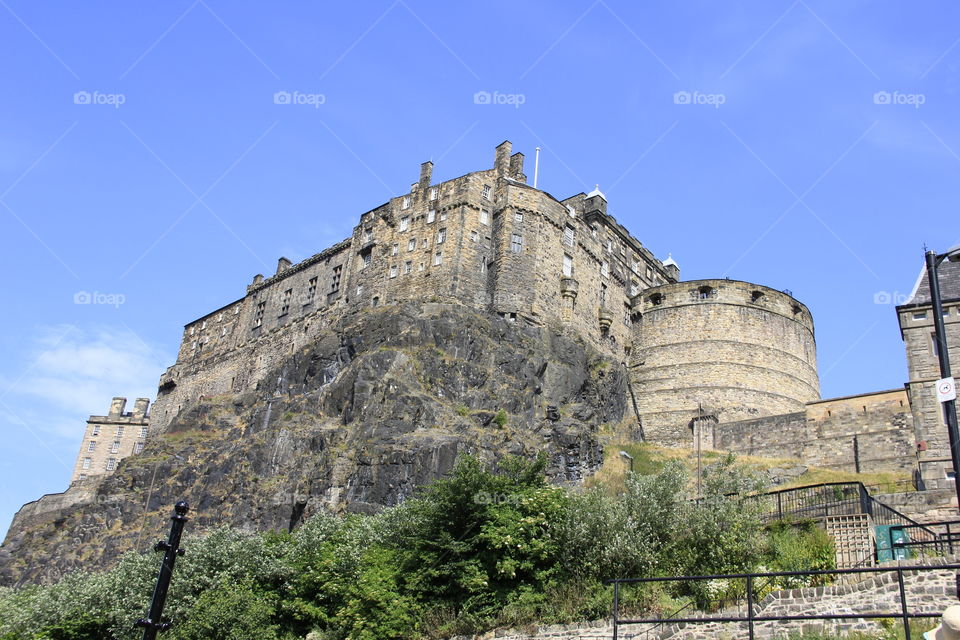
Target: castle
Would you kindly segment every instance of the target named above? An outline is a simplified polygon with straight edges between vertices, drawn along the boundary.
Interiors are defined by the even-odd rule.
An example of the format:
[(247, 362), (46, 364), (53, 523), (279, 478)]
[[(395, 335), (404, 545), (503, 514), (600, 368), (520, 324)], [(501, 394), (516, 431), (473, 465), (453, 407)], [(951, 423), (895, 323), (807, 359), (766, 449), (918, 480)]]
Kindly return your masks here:
[[(759, 454), (800, 457), (811, 464), (859, 469), (921, 469), (929, 484), (947, 476), (943, 463), (945, 429), (927, 392), (934, 375), (926, 352), (930, 322), (921, 317), (922, 291), (898, 311), (911, 358), (908, 388), (830, 400), (820, 400), (813, 321), (809, 310), (789, 293), (750, 283), (723, 279), (680, 282), (679, 266), (670, 258), (661, 261), (608, 213), (608, 202), (599, 188), (561, 200), (526, 183), (522, 153), (512, 153), (510, 141), (497, 146), (492, 168), (434, 184), (432, 162), (423, 163), (411, 190), (361, 215), (352, 236), (296, 264), (280, 257), (275, 274), (254, 276), (243, 297), (186, 324), (176, 362), (162, 375), (149, 422), (150, 433), (163, 433), (180, 412), (203, 397), (237, 393), (274, 382), (264, 378), (287, 356), (315, 339), (322, 328), (359, 309), (412, 301), (466, 305), (523, 325), (564, 327), (626, 368), (638, 437), (657, 443), (688, 446), (695, 440), (705, 447)], [(927, 454), (920, 465), (915, 449), (918, 442)], [(952, 323), (951, 345), (960, 327)]]

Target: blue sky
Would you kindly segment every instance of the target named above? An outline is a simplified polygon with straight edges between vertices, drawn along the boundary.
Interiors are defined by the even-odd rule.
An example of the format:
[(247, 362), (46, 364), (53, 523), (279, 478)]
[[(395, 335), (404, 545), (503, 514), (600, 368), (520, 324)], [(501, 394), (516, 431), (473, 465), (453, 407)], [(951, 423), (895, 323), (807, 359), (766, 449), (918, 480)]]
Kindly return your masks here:
[(183, 323), (241, 296), (254, 273), (272, 273), (279, 255), (300, 260), (347, 236), (359, 214), (408, 189), (422, 161), (434, 159), (436, 181), (491, 166), (494, 146), (506, 138), (527, 155), (530, 178), (535, 146), (542, 146), (540, 187), (562, 198), (601, 184), (612, 213), (661, 259), (672, 253), (686, 279), (729, 276), (792, 291), (815, 315), (823, 397), (899, 387), (907, 373), (893, 305), (909, 293), (920, 269), (924, 243), (941, 250), (960, 241), (956, 212), (960, 191), (960, 5), (942, 0), (922, 3), (808, 0), (626, 2), (609, 0), (454, 3), (389, 0), (354, 3), (267, 3), (190, 0), (155, 3), (0, 1), (0, 261), (7, 283), (0, 323), (0, 425), (6, 437), (0, 456), (0, 528), (25, 501), (66, 488), (87, 415), (104, 413), (113, 395), (153, 397), (160, 372), (173, 361)]

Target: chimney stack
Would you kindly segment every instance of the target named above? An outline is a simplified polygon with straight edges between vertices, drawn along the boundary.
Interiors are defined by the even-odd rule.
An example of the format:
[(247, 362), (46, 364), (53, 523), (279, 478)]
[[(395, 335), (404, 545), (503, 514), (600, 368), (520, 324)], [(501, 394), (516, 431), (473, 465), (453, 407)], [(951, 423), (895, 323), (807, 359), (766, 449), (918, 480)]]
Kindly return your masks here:
[(428, 188), (431, 184), (433, 167), (434, 166), (432, 161), (428, 161), (421, 164), (419, 182), (419, 189), (422, 191)]
[(494, 167), (497, 177), (502, 177), (507, 175), (510, 167), (510, 157), (512, 149), (512, 143), (509, 141), (505, 141), (496, 147), (496, 150)]

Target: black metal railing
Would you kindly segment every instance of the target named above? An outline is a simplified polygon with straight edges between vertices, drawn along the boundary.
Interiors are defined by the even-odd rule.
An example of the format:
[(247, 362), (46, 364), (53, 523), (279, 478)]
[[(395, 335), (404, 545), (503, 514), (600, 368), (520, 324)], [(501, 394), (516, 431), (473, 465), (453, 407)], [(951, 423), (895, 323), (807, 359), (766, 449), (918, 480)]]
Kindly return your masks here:
[[(922, 618), (939, 618), (942, 611), (919, 611), (912, 609), (908, 600), (904, 580), (904, 573), (955, 570), (960, 569), (960, 564), (945, 564), (936, 566), (906, 566), (838, 569), (813, 571), (753, 573), (718, 575), (638, 578), (630, 578), (607, 580), (614, 587), (612, 612), (613, 624), (613, 640), (618, 640), (620, 627), (628, 625), (649, 624), (657, 626), (665, 624), (747, 623), (749, 640), (755, 639), (755, 623), (762, 622), (804, 621), (808, 620), (831, 621), (883, 619), (899, 619), (903, 625), (906, 637), (910, 638), (910, 620)], [(855, 613), (795, 614), (780, 614), (764, 615), (755, 610), (755, 597), (757, 590), (754, 580), (761, 578), (801, 577), (847, 575), (853, 574), (895, 574), (898, 587), (900, 608), (896, 611), (870, 610)], [(746, 615), (731, 615), (727, 612), (711, 615), (663, 618), (620, 618), (620, 601), (621, 585), (657, 582), (689, 582), (710, 580), (746, 580)], [(864, 599), (865, 606), (869, 606), (869, 599)]]
[[(960, 553), (960, 520), (952, 520), (920, 524), (891, 526), (891, 532), (893, 539), (892, 546), (895, 548), (908, 550), (906, 555), (949, 555)], [(929, 532), (933, 532), (933, 539), (929, 537)]]

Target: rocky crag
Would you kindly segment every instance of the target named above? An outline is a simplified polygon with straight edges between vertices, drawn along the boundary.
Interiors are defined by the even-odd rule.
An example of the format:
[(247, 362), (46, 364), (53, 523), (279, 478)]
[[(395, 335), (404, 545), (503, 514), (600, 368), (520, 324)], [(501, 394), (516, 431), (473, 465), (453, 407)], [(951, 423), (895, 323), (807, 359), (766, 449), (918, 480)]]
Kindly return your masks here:
[(572, 334), (557, 328), (526, 326), (455, 305), (409, 304), (368, 309), (343, 317), (311, 343), (293, 352), (250, 393), (204, 397), (184, 407), (166, 432), (151, 439), (141, 454), (124, 459), (117, 472), (94, 485), (80, 486), (26, 505), (18, 514), (0, 551), (0, 582), (7, 585), (54, 580), (73, 568), (104, 568), (128, 549), (143, 549), (165, 530), (171, 504), (183, 498), (192, 505), (192, 532), (223, 524), (250, 531), (289, 530), (318, 510), (369, 512), (402, 502), (424, 484), (449, 472), (460, 453), (470, 453), (493, 463), (507, 454), (530, 456), (544, 450), (549, 456), (551, 477), (558, 482), (577, 482), (602, 463), (602, 432), (637, 424), (629, 404), (624, 365), (606, 358)]

